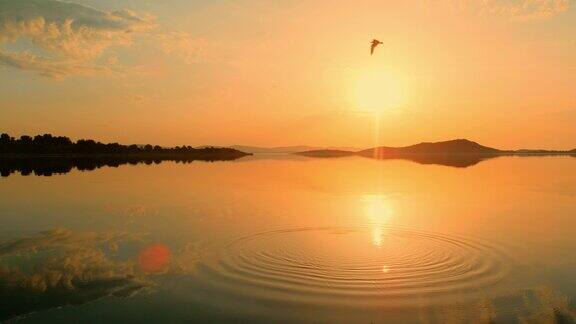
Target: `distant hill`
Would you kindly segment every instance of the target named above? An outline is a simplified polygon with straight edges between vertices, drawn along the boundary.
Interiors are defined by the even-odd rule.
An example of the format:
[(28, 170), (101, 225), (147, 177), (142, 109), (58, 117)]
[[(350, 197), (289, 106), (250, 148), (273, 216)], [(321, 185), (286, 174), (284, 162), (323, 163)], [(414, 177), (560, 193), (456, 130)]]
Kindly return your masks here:
[(478, 163), (484, 160), (505, 155), (569, 155), (576, 156), (576, 149), (569, 151), (559, 151), (531, 149), (511, 150), (502, 150), (481, 145), (475, 142), (465, 139), (457, 139), (448, 141), (436, 142), (426, 142), (404, 147), (388, 147), (384, 146), (358, 151), (332, 150), (311, 150), (295, 153), (304, 156), (321, 158), (334, 157), (339, 157), (355, 155), (379, 159), (401, 159), (423, 164), (437, 164), (458, 167), (467, 167)]
[(357, 148), (349, 147), (323, 147), (301, 146), (292, 146), (270, 147), (262, 147), (252, 146), (238, 145), (234, 145), (229, 147), (243, 152), (250, 153), (295, 153), (308, 151), (323, 150), (330, 150), (353, 151), (357, 151)]
[(296, 154), (305, 156), (330, 158), (356, 155), (356, 152), (351, 151), (339, 150), (325, 149), (327, 150), (313, 150), (294, 153)]
[(357, 154), (364, 156), (375, 157), (394, 156), (410, 154), (494, 154), (503, 153), (504, 151), (481, 145), (472, 141), (464, 139), (453, 140), (438, 142), (426, 142), (404, 147), (387, 147), (385, 146), (373, 148), (357, 152)]
[(408, 153), (398, 154), (400, 153), (376, 156), (369, 154), (361, 155), (360, 153), (365, 151), (358, 152), (329, 150), (314, 150), (312, 151), (300, 152), (295, 154), (303, 156), (318, 158), (338, 158), (350, 156), (361, 156), (385, 160), (392, 159), (397, 159), (406, 160), (422, 164), (435, 164), (462, 168), (474, 165), (484, 160), (497, 157), (503, 154), (452, 154), (444, 153), (440, 154), (430, 153)]
[(294, 153), (304, 151), (315, 150), (319, 148), (307, 146), (296, 146), (274, 147), (269, 148), (265, 147), (249, 146), (239, 145), (234, 145), (229, 147), (243, 152), (250, 153)]
[(572, 154), (576, 153), (576, 150), (569, 151), (553, 150), (533, 149), (521, 149), (517, 150), (511, 151), (506, 151), (515, 154), (537, 154), (541, 155), (552, 154), (556, 155), (559, 154)]

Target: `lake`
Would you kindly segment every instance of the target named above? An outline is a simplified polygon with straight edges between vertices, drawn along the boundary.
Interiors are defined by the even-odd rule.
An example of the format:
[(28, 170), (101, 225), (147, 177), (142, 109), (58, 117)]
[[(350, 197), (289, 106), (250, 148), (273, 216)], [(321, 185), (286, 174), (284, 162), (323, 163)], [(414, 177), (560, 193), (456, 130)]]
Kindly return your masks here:
[(0, 179), (0, 321), (13, 319), (25, 322), (200, 322), (285, 323), (295, 322), (336, 323), (549, 322), (570, 323), (576, 321), (576, 158), (567, 156), (547, 157), (499, 157), (459, 166), (399, 160), (376, 160), (359, 157), (319, 159), (286, 155), (256, 155), (233, 161), (125, 165), (43, 176), (12, 174)]

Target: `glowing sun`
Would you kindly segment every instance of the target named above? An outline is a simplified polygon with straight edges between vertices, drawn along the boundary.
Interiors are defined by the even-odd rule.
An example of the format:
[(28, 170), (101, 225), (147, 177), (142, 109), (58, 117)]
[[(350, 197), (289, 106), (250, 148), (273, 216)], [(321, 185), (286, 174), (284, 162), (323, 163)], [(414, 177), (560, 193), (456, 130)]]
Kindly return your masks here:
[(358, 109), (379, 112), (397, 108), (401, 106), (405, 98), (405, 88), (401, 79), (389, 72), (381, 69), (363, 72), (357, 79), (355, 91), (355, 101)]

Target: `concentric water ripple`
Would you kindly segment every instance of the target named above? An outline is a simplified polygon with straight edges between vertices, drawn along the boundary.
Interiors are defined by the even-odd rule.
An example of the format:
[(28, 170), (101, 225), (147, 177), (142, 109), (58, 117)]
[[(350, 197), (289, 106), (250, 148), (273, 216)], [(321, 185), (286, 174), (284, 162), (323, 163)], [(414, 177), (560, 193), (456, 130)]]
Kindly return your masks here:
[(202, 266), (199, 273), (214, 286), (230, 293), (271, 300), (292, 301), (311, 303), (374, 306), (403, 306), (414, 305), (417, 300), (427, 304), (469, 298), (494, 288), (507, 276), (511, 263), (499, 248), (477, 240), (398, 227), (385, 226), (345, 227), (290, 228), (256, 233), (235, 239), (227, 247), (218, 262)]

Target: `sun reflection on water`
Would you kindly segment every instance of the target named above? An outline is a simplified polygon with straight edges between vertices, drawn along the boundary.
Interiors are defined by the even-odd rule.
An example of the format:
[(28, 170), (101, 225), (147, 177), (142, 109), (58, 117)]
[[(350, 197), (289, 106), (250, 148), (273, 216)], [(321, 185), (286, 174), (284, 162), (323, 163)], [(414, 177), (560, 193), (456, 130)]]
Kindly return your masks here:
[(362, 200), (365, 204), (365, 213), (370, 222), (372, 229), (372, 244), (378, 247), (382, 247), (386, 235), (385, 230), (386, 232), (385, 226), (389, 221), (393, 214), (393, 210), (390, 202), (387, 196), (383, 195), (371, 195), (363, 195)]

